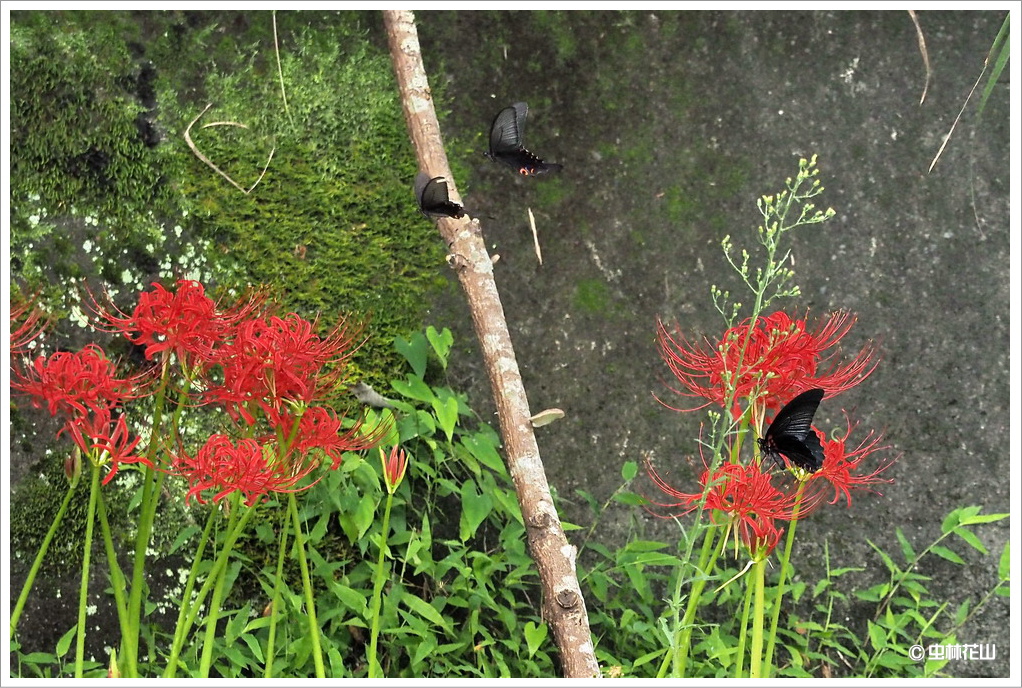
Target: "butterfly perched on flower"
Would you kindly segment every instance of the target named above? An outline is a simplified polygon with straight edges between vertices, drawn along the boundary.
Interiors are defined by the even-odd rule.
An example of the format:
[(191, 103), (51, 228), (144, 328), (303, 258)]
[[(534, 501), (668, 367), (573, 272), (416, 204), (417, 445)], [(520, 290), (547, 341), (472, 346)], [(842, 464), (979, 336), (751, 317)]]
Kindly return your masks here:
[(823, 448), (815, 431), (812, 427), (812, 420), (824, 395), (824, 389), (814, 388), (800, 394), (793, 399), (778, 412), (763, 437), (757, 440), (765, 457), (769, 457), (779, 464), (783, 466), (782, 456), (792, 464), (808, 472), (815, 472), (822, 467), (824, 456)]
[(533, 176), (561, 170), (563, 165), (552, 163), (547, 163), (524, 147), (524, 129), (529, 107), (525, 102), (517, 102), (499, 112), (494, 119), (490, 129), (489, 140), (489, 149), (485, 154), (493, 161), (504, 163), (524, 176)]

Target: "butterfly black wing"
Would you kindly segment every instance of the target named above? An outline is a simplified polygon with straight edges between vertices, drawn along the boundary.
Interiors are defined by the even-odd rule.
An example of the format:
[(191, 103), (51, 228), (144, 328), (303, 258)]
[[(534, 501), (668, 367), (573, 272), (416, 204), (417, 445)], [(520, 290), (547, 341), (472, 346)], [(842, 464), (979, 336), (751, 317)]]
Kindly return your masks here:
[(528, 112), (528, 105), (523, 102), (517, 102), (499, 112), (491, 125), (489, 141), (489, 156), (493, 159), (502, 154), (511, 153), (524, 148), (524, 128)]
[(767, 432), (767, 436), (778, 436), (789, 435), (803, 441), (810, 431), (813, 418), (824, 395), (824, 390), (816, 388), (806, 391), (797, 396), (781, 409), (775, 417)]
[(418, 172), (415, 182), (415, 195), (421, 212), (428, 217), (440, 217), (444, 216), (456, 218), (464, 217), (464, 210), (462, 206), (450, 200), (447, 183), (443, 176), (431, 178), (423, 172)]
[(526, 149), (524, 143), (524, 130), (529, 108), (525, 102), (516, 102), (498, 113), (491, 126), (489, 140), (489, 149), (486, 154), (490, 159), (507, 165), (524, 176), (532, 176), (559, 171), (563, 166), (553, 163), (547, 163)]
[(814, 430), (810, 430), (803, 440), (799, 440), (791, 436), (782, 436), (775, 438), (772, 444), (767, 440), (768, 446), (765, 453), (771, 456), (775, 462), (782, 466), (781, 456), (785, 457), (790, 462), (808, 472), (815, 472), (821, 468), (824, 460), (823, 448), (818, 436)]
[(812, 420), (824, 395), (824, 390), (816, 388), (806, 391), (794, 398), (778, 412), (763, 438), (758, 441), (763, 452), (777, 462), (782, 463), (779, 457), (784, 456), (791, 462), (807, 471), (814, 472), (821, 467), (824, 459), (823, 448), (812, 426)]

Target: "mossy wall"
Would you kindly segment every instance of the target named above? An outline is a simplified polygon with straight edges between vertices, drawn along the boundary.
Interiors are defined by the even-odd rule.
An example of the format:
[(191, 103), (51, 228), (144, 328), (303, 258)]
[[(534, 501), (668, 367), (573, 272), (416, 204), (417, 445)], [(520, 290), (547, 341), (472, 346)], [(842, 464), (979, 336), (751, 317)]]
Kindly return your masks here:
[[(173, 12), (12, 12), (11, 50), (12, 142), (12, 279), (32, 289), (44, 288), (45, 304), (60, 317), (72, 311), (71, 280), (89, 279), (94, 288), (105, 282), (126, 304), (154, 279), (197, 278), (217, 287), (238, 290), (249, 284), (268, 284), (284, 308), (329, 323), (342, 314), (369, 318), (368, 341), (355, 360), (358, 376), (383, 381), (393, 360), (391, 340), (419, 328), (426, 292), (443, 284), (443, 250), (433, 226), (416, 212), (410, 185), (416, 169), (387, 53), (369, 40), (368, 23), (380, 21), (376, 12), (283, 12), (276, 14), (279, 73), (271, 12)], [(196, 148), (246, 190), (255, 183), (273, 151), (265, 176), (247, 195), (197, 158), (183, 134), (208, 103), (213, 105), (189, 131)]]

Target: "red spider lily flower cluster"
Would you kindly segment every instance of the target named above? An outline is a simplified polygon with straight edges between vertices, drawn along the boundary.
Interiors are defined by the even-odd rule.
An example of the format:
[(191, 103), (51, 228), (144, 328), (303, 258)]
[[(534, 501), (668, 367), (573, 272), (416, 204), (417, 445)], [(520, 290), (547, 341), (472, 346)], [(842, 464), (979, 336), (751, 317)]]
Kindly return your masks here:
[[(661, 507), (681, 508), (680, 516), (689, 513), (701, 507), (710, 512), (712, 517), (722, 514), (750, 552), (761, 556), (769, 553), (776, 545), (783, 529), (777, 527), (777, 522), (791, 520), (794, 507), (794, 495), (785, 493), (772, 484), (770, 475), (761, 471), (760, 463), (752, 462), (747, 465), (724, 462), (713, 471), (705, 470), (700, 479), (700, 492), (684, 493), (668, 485), (652, 467), (648, 467), (651, 478), (663, 492), (677, 500), (670, 503), (653, 503)], [(701, 502), (705, 490), (706, 500)]]
[(891, 483), (892, 479), (885, 479), (878, 477), (894, 462), (889, 459), (881, 463), (872, 470), (862, 467), (863, 462), (876, 451), (886, 449), (882, 444), (882, 436), (871, 432), (853, 449), (848, 448), (847, 441), (855, 426), (849, 421), (845, 433), (839, 438), (822, 440), (825, 458), (821, 469), (807, 476), (806, 480), (811, 488), (818, 488), (820, 496), (833, 487), (834, 495), (829, 503), (836, 504), (842, 496), (846, 499), (847, 507), (851, 506), (851, 491), (861, 489), (873, 491), (870, 486), (881, 483)]
[(193, 457), (183, 452), (174, 459), (174, 471), (188, 481), (190, 488), (186, 497), (187, 502), (193, 495), (201, 503), (207, 503), (201, 494), (207, 490), (216, 490), (211, 501), (216, 502), (235, 492), (240, 492), (245, 498), (245, 502), (249, 507), (272, 493), (301, 491), (310, 488), (311, 483), (295, 490), (295, 485), (308, 475), (318, 464), (311, 461), (302, 461), (295, 464), (281, 460), (273, 444), (263, 444), (253, 438), (241, 439), (235, 443), (226, 435), (215, 433)]
[(243, 321), (236, 327), (230, 340), (210, 358), (222, 366), (223, 382), (209, 390), (206, 397), (224, 405), (235, 419), (241, 417), (250, 425), (253, 421), (252, 409), (259, 407), (267, 414), (279, 414), (286, 404), (310, 405), (334, 389), (343, 370), (342, 364), (353, 352), (354, 338), (343, 322), (325, 337), (315, 335), (314, 324), (292, 313), (282, 318), (273, 316), (265, 320), (256, 318)]
[[(343, 453), (373, 447), (385, 427), (367, 435), (359, 422), (346, 423), (322, 404), (336, 388), (345, 363), (356, 348), (355, 331), (343, 321), (326, 336), (316, 335), (316, 325), (293, 313), (280, 317), (268, 313), (263, 295), (257, 294), (225, 306), (211, 299), (198, 281), (180, 280), (173, 291), (156, 284), (143, 295), (130, 315), (92, 300), (100, 329), (121, 334), (136, 345), (144, 346), (147, 359), (160, 358), (162, 375), (172, 374), (174, 362), (190, 383), (181, 389), (193, 390), (185, 403), (192, 408), (207, 405), (223, 407), (247, 437), (236, 441), (226, 434), (214, 434), (194, 455), (181, 448), (164, 469), (185, 477), (190, 486), (188, 496), (203, 500), (203, 493), (212, 489), (215, 502), (236, 491), (251, 505), (273, 492), (293, 492), (313, 485), (296, 486), (326, 457), (334, 470), (340, 466)], [(98, 346), (91, 345), (77, 353), (57, 353), (47, 359), (40, 357), (20, 375), (16, 388), (53, 413), (93, 414), (67, 430), (83, 450), (102, 451), (114, 467), (107, 482), (119, 463), (137, 461), (152, 465), (147, 459), (133, 455), (140, 440), (130, 440), (124, 416), (119, 411), (124, 401), (149, 392), (141, 377), (130, 380), (115, 378), (114, 367)]]
[[(11, 325), (10, 344), (10, 355), (12, 360), (16, 357), (26, 355), (32, 342), (44, 332), (47, 324), (47, 319), (44, 313), (34, 306), (31, 300), (21, 297), (12, 297), (10, 320)], [(14, 325), (20, 321), (20, 325)]]
[(67, 419), (59, 434), (67, 431), (81, 451), (97, 465), (108, 465), (111, 469), (102, 483), (111, 481), (122, 463), (152, 464), (148, 459), (135, 453), (140, 439), (131, 437), (123, 413), (123, 403), (137, 396), (141, 378), (123, 379), (116, 376), (116, 368), (98, 346), (90, 345), (78, 352), (57, 352), (49, 357), (38, 356), (30, 365), (13, 367), (12, 389), (30, 396), (34, 406), (47, 408), (51, 415), (65, 415)]
[(751, 328), (748, 320), (726, 331), (718, 344), (693, 345), (681, 335), (672, 337), (663, 323), (658, 321), (658, 342), (661, 354), (673, 374), (687, 391), (680, 394), (705, 400), (693, 410), (713, 404), (723, 407), (733, 386), (735, 405), (732, 410), (740, 417), (739, 399), (765, 399), (767, 409), (780, 409), (780, 400), (787, 400), (810, 388), (821, 388), (831, 397), (856, 385), (867, 377), (878, 364), (874, 343), (868, 343), (849, 362), (837, 363), (841, 351), (834, 349), (855, 323), (855, 316), (838, 311), (811, 331), (804, 319), (793, 319), (781, 311), (761, 318)]
[[(728, 399), (733, 400), (730, 416), (737, 421), (747, 412), (754, 422), (763, 422), (766, 408), (776, 410), (805, 390), (821, 387), (829, 398), (856, 385), (872, 372), (878, 364), (876, 347), (870, 342), (849, 360), (842, 361), (837, 346), (856, 320), (848, 313), (835, 313), (815, 327), (779, 311), (752, 323), (748, 320), (726, 331), (719, 342), (694, 345), (680, 335), (672, 336), (662, 322), (658, 323), (658, 341), (661, 355), (680, 384), (679, 394), (703, 399), (692, 411), (712, 404), (724, 408)], [(814, 473), (791, 469), (802, 489), (776, 487), (775, 474), (756, 457), (745, 463), (725, 460), (702, 473), (699, 492), (687, 493), (670, 486), (650, 465), (646, 467), (655, 485), (675, 501), (655, 506), (680, 509), (684, 515), (703, 507), (717, 523), (722, 514), (755, 558), (770, 554), (783, 531), (778, 524), (808, 515), (833, 492), (832, 505), (843, 496), (851, 507), (851, 491), (888, 481), (878, 477), (892, 462), (869, 469), (863, 465), (872, 454), (884, 448), (881, 436), (871, 433), (853, 449), (847, 443), (854, 426), (850, 421), (844, 436), (833, 440), (820, 436), (825, 456), (822, 468)]]
[(202, 364), (213, 357), (213, 350), (227, 335), (232, 327), (259, 310), (263, 303), (263, 297), (258, 294), (228, 307), (222, 307), (206, 295), (203, 284), (190, 280), (179, 280), (176, 291), (171, 292), (158, 283), (153, 283), (153, 290), (141, 294), (137, 306), (129, 316), (115, 307), (105, 308), (92, 298), (93, 307), (98, 319), (98, 325), (111, 332), (121, 333), (132, 343), (145, 347), (146, 360), (152, 360), (158, 355), (174, 354), (186, 372), (191, 364)]

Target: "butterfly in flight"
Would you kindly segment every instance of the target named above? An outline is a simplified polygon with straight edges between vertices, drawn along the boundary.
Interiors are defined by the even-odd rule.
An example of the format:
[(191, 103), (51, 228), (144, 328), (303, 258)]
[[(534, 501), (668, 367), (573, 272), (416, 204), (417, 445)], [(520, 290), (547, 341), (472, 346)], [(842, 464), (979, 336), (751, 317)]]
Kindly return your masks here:
[(561, 170), (563, 165), (552, 163), (546, 163), (524, 147), (524, 129), (529, 107), (523, 102), (517, 102), (499, 112), (492, 122), (489, 137), (489, 150), (485, 153), (491, 160), (504, 163), (524, 176), (533, 176)]
[(432, 178), (420, 171), (417, 175), (414, 186), (415, 195), (421, 212), (426, 216), (432, 218), (447, 217), (460, 218), (465, 215), (463, 206), (450, 200), (447, 183), (444, 177), (440, 176)]
[(764, 455), (783, 466), (782, 455), (791, 463), (808, 472), (815, 472), (821, 468), (824, 460), (823, 448), (816, 433), (812, 428), (812, 419), (824, 395), (824, 389), (814, 388), (799, 394), (778, 412), (763, 437), (757, 440)]

